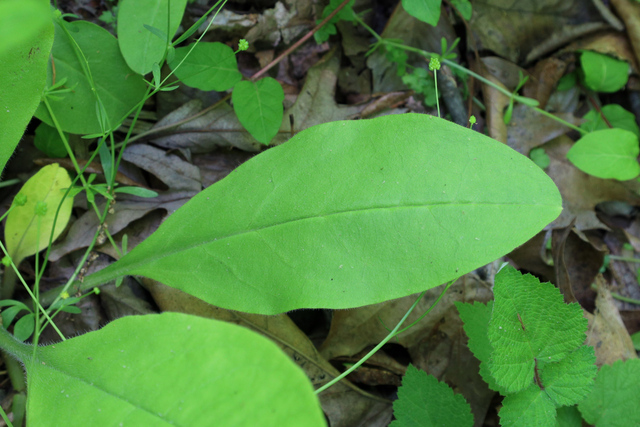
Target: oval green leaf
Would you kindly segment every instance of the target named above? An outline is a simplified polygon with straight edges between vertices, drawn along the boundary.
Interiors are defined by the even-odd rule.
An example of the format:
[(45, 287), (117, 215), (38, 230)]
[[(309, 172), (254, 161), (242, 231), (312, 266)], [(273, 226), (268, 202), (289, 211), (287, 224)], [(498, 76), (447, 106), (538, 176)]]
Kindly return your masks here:
[(588, 132), (591, 132), (597, 130), (609, 129), (609, 127), (602, 117), (603, 114), (613, 128), (617, 128), (624, 129), (633, 133), (637, 136), (640, 136), (640, 130), (636, 122), (635, 115), (617, 104), (609, 104), (602, 107), (601, 109), (602, 115), (597, 110), (593, 109), (583, 116), (583, 120), (587, 120), (580, 127)]
[(402, 6), (407, 13), (419, 20), (427, 23), (433, 26), (436, 26), (439, 20), (441, 11), (441, 0), (402, 0)]
[(186, 0), (121, 0), (119, 3), (117, 32), (120, 49), (128, 66), (138, 74), (144, 75), (152, 71), (154, 63), (161, 63), (170, 40), (167, 40), (167, 29), (169, 33), (169, 39), (173, 38), (181, 22), (186, 6)]
[(227, 45), (217, 42), (210, 43), (200, 42), (194, 46), (190, 45), (176, 49), (174, 58), (169, 65), (171, 69), (175, 71), (175, 75), (182, 80), (185, 85), (205, 91), (225, 91), (231, 88), (242, 79), (242, 75), (238, 70), (237, 63), (234, 51)]
[[(2, 85), (0, 92), (0, 174), (13, 153), (35, 111), (39, 104), (46, 81), (47, 64), (54, 38), (54, 28), (50, 18), (50, 2), (42, 0), (36, 1), (21, 1), (0, 2), (0, 28), (10, 30), (9, 23), (24, 22), (25, 18), (31, 23), (13, 38), (5, 39), (4, 31), (0, 43), (0, 81)], [(45, 15), (45, 23), (41, 26), (40, 19), (41, 15)]]
[(592, 90), (600, 92), (615, 92), (623, 88), (628, 81), (629, 71), (629, 66), (627, 62), (600, 53), (589, 51), (583, 51), (580, 59), (586, 85)]
[(34, 144), (37, 148), (49, 157), (54, 158), (62, 158), (67, 157), (67, 152), (61, 137), (56, 129), (44, 123), (40, 123), (35, 131)]
[[(67, 172), (57, 164), (52, 164), (44, 167), (24, 184), (19, 193), (27, 196), (27, 202), (22, 206), (15, 206), (8, 215), (5, 226), (5, 241), (8, 254), (17, 266), (26, 257), (34, 254), (47, 247), (58, 207), (60, 205), (53, 235), (53, 241), (57, 238), (65, 228), (70, 218), (73, 202), (73, 197), (64, 197), (66, 189), (72, 184)], [(45, 215), (39, 217), (36, 213), (36, 205), (40, 202), (46, 203), (47, 209)], [(40, 222), (40, 235), (38, 235), (38, 222)]]
[(38, 348), (36, 359), (31, 358), (32, 346), (14, 343), (12, 352), (25, 363), (28, 383), (27, 415), (30, 425), (51, 425), (52, 420), (63, 420), (66, 426), (116, 426), (121, 424), (135, 426), (251, 426), (325, 426), (325, 419), (311, 385), (304, 372), (274, 344), (260, 335), (233, 324), (177, 313), (165, 313), (159, 315), (129, 316), (116, 320), (102, 329), (50, 346)]
[[(77, 21), (64, 24), (82, 51), (88, 62), (97, 91), (103, 103), (108, 118), (112, 127), (117, 128), (124, 116), (144, 97), (146, 86), (141, 76), (137, 75), (128, 67), (119, 51), (116, 39), (106, 30), (94, 24), (84, 21)], [(67, 79), (64, 87), (73, 91), (54, 95), (60, 100), (50, 99), (50, 105), (62, 129), (66, 132), (77, 134), (95, 134), (103, 132), (98, 120), (96, 99), (70, 39), (56, 22), (56, 35), (52, 53), (56, 74), (56, 82)], [(45, 105), (41, 104), (36, 113), (37, 117), (52, 127), (53, 122)], [(49, 66), (48, 84), (52, 85), (52, 70)]]
[(267, 145), (277, 133), (282, 123), (284, 92), (277, 80), (267, 77), (256, 82), (244, 81), (237, 84), (234, 89), (232, 95), (232, 99), (234, 110), (240, 122), (251, 135), (261, 143)]
[(640, 174), (640, 166), (636, 158), (640, 152), (638, 137), (633, 133), (626, 130), (616, 128), (595, 131), (588, 134), (579, 139), (567, 153), (567, 157), (577, 168), (586, 173), (604, 179), (616, 179), (621, 181), (633, 179)]
[(432, 288), (495, 260), (532, 237), (561, 213), (561, 196), (550, 178), (536, 164), (503, 144), (471, 130), (428, 115), (406, 114), (368, 120), (331, 122), (302, 131), (288, 142), (250, 159), (224, 179), (203, 191), (169, 217), (153, 235), (111, 266), (85, 278), (84, 290), (129, 273), (150, 277), (218, 306), (252, 313), (273, 314), (300, 308), (345, 308), (373, 304)]

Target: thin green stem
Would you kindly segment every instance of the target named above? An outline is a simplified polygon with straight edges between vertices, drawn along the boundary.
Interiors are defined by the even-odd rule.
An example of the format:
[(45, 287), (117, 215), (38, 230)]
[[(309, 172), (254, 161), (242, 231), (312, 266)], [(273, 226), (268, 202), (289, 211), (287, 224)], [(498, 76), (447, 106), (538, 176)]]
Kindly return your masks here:
[(13, 425), (9, 419), (3, 408), (0, 405), (0, 415), (8, 427), (13, 427)]
[(423, 291), (395, 327), (382, 341), (362, 358), (343, 373), (326, 384), (316, 390), (315, 393), (319, 394), (338, 382), (354, 371), (364, 363), (386, 344), (390, 340), (399, 334), (405, 331), (416, 324), (430, 312), (438, 303), (455, 280), (448, 284), (438, 298), (422, 316), (405, 328), (401, 329), (400, 328), (415, 308), (426, 293), (428, 291)]
[(438, 92), (437, 77), (437, 69), (435, 69), (433, 70), (434, 76), (435, 92), (436, 102), (437, 108), (438, 118), (442, 118), (441, 117), (439, 102)]

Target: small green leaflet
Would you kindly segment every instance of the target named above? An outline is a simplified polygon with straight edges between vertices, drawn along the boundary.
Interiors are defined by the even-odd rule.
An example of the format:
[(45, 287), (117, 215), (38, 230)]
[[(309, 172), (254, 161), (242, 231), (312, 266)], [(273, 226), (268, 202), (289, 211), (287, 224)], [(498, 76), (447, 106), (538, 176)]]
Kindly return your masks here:
[(604, 116), (612, 127), (626, 130), (631, 132), (640, 137), (640, 131), (635, 119), (635, 115), (617, 104), (609, 104), (602, 107), (601, 110), (602, 114), (593, 109), (583, 116), (583, 120), (587, 120), (580, 127), (589, 132), (597, 130), (609, 129), (602, 116)]
[(628, 81), (629, 71), (629, 64), (625, 61), (614, 58), (610, 56), (595, 52), (589, 51), (583, 51), (581, 56), (580, 61), (584, 75), (584, 83), (591, 89), (598, 92), (604, 92), (609, 93), (616, 92), (624, 87)]
[(402, 381), (402, 385), (398, 390), (398, 398), (393, 405), (395, 419), (389, 427), (405, 427), (444, 426), (459, 427), (472, 426), (474, 422), (470, 407), (462, 395), (454, 393), (450, 387), (423, 371), (419, 370), (410, 364)]

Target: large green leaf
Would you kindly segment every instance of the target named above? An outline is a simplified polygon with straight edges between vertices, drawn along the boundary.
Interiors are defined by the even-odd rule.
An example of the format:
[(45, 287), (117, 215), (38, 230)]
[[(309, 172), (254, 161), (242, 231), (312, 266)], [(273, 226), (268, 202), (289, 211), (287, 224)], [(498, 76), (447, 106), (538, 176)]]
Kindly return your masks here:
[[(13, 153), (39, 103), (46, 81), (47, 63), (54, 37), (54, 27), (50, 20), (49, 1), (40, 0), (36, 1), (19, 1), (1, 2), (0, 15), (0, 28), (10, 31), (14, 22), (21, 27), (20, 33), (8, 38), (3, 30), (0, 44), (0, 102), (0, 174)], [(42, 15), (45, 19), (43, 24)]]
[[(137, 75), (128, 67), (119, 51), (116, 39), (106, 30), (94, 24), (84, 21), (77, 21), (65, 24), (68, 34), (56, 23), (56, 35), (51, 58), (55, 64), (55, 82), (52, 81), (53, 69), (49, 66), (48, 85), (52, 84), (66, 78), (65, 88), (73, 90), (59, 95), (62, 99), (50, 101), (52, 109), (61, 127), (66, 132), (80, 134), (92, 134), (101, 132), (97, 111), (96, 99), (74, 46), (76, 42), (88, 62), (91, 74), (111, 126), (116, 128), (120, 121), (144, 96), (146, 86), (141, 76)], [(37, 117), (52, 127), (53, 121), (44, 104), (41, 104), (36, 113)], [(69, 34), (75, 39), (70, 41)]]
[[(153, 63), (161, 63), (169, 42), (173, 37), (181, 22), (186, 6), (186, 0), (121, 0), (118, 5), (118, 40), (122, 54), (130, 68), (142, 75), (152, 72)], [(162, 32), (163, 38), (159, 37)]]
[(177, 313), (165, 313), (160, 315), (129, 316), (116, 320), (100, 330), (56, 344), (37, 349), (36, 357), (32, 358), (33, 348), (12, 339), (4, 329), (0, 331), (2, 346), (25, 364), (28, 383), (27, 417), (30, 425), (39, 426), (56, 425), (62, 419), (65, 426), (167, 426), (171, 425), (194, 426), (252, 426), (259, 420), (259, 426), (325, 426), (324, 416), (307, 376), (277, 346), (260, 335), (233, 324)]
[(441, 0), (402, 0), (402, 5), (407, 13), (416, 18), (433, 26), (436, 26), (439, 20), (441, 11)]
[(169, 217), (154, 234), (113, 265), (84, 279), (85, 289), (129, 273), (153, 278), (218, 306), (248, 312), (272, 314), (305, 307), (345, 308), (371, 304), (407, 295), (439, 285), (494, 260), (522, 244), (561, 213), (561, 196), (550, 178), (530, 160), (491, 138), (441, 119), (426, 115), (411, 114), (388, 116), (370, 120), (333, 122), (306, 129), (288, 142), (254, 157), (221, 181), (202, 192)]

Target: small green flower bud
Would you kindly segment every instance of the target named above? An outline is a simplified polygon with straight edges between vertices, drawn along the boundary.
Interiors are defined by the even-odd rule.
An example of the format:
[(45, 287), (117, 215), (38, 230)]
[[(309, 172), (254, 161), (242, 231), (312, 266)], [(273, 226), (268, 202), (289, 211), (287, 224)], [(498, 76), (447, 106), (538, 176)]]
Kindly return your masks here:
[(245, 39), (240, 39), (238, 45), (238, 50), (240, 51), (244, 51), (248, 49), (249, 45), (248, 41)]
[(95, 288), (94, 286), (93, 291), (96, 295), (100, 294), (100, 289), (96, 287)]
[(23, 206), (26, 204), (27, 200), (27, 195), (22, 193), (18, 193), (15, 197), (13, 203), (17, 206)]
[(45, 215), (46, 215), (48, 209), (47, 204), (43, 201), (39, 201), (36, 203), (35, 210), (36, 215), (41, 216), (41, 217)]
[(11, 258), (8, 256), (4, 256), (1, 261), (4, 266), (9, 267), (11, 264)]
[(68, 299), (70, 296), (68, 292), (64, 292), (59, 296), (63, 299)]
[(430, 59), (429, 66), (429, 70), (433, 71), (435, 70), (439, 70), (441, 65), (439, 60), (437, 57), (433, 57)]
[(469, 122), (472, 127), (476, 122), (477, 122), (475, 116), (473, 115), (471, 115), (469, 119)]

